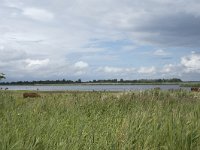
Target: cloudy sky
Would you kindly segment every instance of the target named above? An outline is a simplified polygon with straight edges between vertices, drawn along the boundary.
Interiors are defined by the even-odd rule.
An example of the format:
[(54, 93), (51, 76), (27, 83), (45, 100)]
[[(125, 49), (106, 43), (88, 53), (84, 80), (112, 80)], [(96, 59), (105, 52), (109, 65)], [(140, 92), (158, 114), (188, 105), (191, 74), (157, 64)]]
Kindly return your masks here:
[(43, 0), (39, 1), (31, 0), (0, 0), (0, 72), (6, 73), (7, 81), (27, 80), (66, 79), (76, 80), (80, 78), (84, 80), (116, 78), (132, 79), (151, 78), (170, 78), (175, 77), (184, 80), (200, 80), (200, 0), (97, 0)]

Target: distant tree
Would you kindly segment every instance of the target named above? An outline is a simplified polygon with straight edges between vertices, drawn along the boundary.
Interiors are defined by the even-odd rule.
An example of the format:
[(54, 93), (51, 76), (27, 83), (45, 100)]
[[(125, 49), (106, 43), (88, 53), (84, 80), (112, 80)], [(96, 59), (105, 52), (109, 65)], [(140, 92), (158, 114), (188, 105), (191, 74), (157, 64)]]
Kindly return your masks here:
[(1, 73), (0, 74), (0, 80), (3, 79), (5, 79), (5, 74)]
[(82, 82), (80, 78), (79, 80), (78, 78), (77, 83), (81, 83)]

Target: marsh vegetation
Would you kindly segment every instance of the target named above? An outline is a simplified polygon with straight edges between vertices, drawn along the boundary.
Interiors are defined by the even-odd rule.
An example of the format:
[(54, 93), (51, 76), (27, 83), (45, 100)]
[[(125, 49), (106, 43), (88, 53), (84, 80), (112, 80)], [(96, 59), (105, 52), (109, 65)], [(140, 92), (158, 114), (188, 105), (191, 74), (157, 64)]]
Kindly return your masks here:
[(168, 149), (173, 150), (196, 149), (200, 149), (200, 93), (196, 92), (182, 91), (183, 90), (175, 91), (148, 90), (140, 92), (89, 92), (40, 92), (41, 97), (35, 98), (23, 98), (23, 91), (0, 91), (0, 149), (27, 149), (31, 150), (36, 149), (60, 149), (111, 149)]

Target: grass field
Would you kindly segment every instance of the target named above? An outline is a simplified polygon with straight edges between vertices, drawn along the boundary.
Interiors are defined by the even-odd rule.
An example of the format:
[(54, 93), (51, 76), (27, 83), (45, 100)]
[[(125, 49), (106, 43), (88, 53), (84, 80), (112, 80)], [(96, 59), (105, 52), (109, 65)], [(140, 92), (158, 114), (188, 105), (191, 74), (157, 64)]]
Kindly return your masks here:
[(38, 93), (43, 97), (37, 98), (32, 98), (23, 99), (22, 92), (16, 91), (0, 91), (0, 150), (10, 149), (17, 150), (49, 150), (53, 149), (64, 150), (89, 149), (93, 150), (98, 149), (102, 150), (113, 149), (113, 150), (146, 149), (180, 150), (189, 149), (193, 150), (200, 149), (200, 93), (195, 93), (184, 91), (168, 91), (150, 90), (150, 91), (122, 93), (100, 92), (47, 92)]

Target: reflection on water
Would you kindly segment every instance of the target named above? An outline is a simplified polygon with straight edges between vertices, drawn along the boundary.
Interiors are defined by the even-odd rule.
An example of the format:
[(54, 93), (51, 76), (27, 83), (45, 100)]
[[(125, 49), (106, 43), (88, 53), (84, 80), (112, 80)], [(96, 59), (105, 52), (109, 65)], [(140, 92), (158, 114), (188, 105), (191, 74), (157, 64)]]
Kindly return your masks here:
[(48, 91), (127, 91), (132, 90), (130, 91), (142, 90), (153, 89), (157, 87), (160, 87), (161, 90), (167, 90), (172, 89), (176, 90), (177, 89), (181, 89), (190, 90), (190, 88), (186, 87), (181, 87), (178, 85), (75, 85), (57, 86), (50, 86), (46, 85), (44, 86), (0, 86), (0, 88), (4, 89), (8, 88), (8, 90), (31, 90)]

